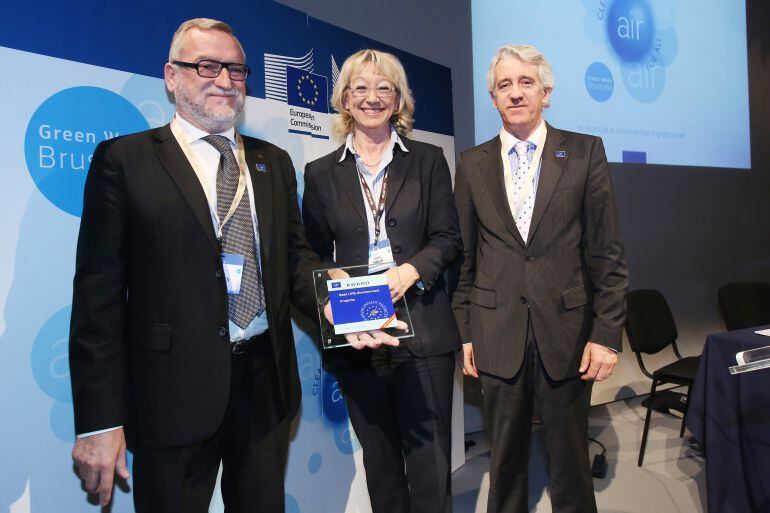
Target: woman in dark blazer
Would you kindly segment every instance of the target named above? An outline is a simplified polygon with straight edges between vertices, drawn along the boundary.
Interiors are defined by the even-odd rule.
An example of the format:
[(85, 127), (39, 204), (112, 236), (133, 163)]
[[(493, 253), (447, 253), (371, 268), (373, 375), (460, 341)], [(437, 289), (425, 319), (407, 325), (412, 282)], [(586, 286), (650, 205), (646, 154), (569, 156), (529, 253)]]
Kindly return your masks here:
[(369, 255), (376, 246), (388, 256), (388, 245), (396, 266), (386, 271), (393, 300), (405, 296), (416, 336), (402, 339), (399, 346), (380, 345), (381, 341), (362, 332), (348, 348), (323, 350), (324, 364), (338, 379), (357, 438), (361, 444), (373, 513), (451, 513), (450, 460), (451, 411), (455, 353), (461, 344), (442, 273), (461, 255), (462, 247), (448, 166), (440, 148), (405, 138), (412, 126), (413, 102), (403, 68), (395, 55), (373, 50), (363, 50), (349, 57), (343, 65), (332, 95), (332, 104), (339, 113), (334, 128), (345, 142), (339, 149), (306, 165), (303, 216), (309, 241), (327, 268), (371, 264)]

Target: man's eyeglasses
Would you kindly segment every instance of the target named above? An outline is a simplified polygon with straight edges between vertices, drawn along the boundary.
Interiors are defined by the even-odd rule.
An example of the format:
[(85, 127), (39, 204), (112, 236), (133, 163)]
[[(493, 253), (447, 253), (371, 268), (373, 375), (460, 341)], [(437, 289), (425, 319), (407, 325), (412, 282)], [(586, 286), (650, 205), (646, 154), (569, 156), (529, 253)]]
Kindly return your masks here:
[(242, 81), (246, 79), (250, 72), (250, 68), (246, 64), (221, 62), (213, 60), (201, 60), (196, 63), (185, 62), (174, 60), (172, 64), (182, 67), (195, 69), (198, 75), (204, 78), (217, 78), (221, 73), (222, 69), (227, 69), (230, 79), (237, 81)]
[(378, 98), (388, 98), (393, 96), (397, 91), (397, 89), (391, 85), (381, 85), (374, 87), (369, 87), (365, 85), (356, 85), (347, 87), (353, 97), (364, 97), (368, 96), (370, 91), (373, 90)]

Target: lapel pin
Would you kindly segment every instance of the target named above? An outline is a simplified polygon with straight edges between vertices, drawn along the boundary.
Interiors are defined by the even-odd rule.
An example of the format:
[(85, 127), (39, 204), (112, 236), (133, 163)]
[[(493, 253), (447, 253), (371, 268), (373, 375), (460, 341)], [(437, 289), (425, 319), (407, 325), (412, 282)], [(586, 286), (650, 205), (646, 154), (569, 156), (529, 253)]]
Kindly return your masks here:
[(558, 158), (565, 158), (567, 154), (565, 150), (557, 150), (555, 153), (555, 157)]
[(257, 162), (256, 165), (256, 167), (257, 171), (262, 172), (267, 172), (267, 165), (261, 162)]

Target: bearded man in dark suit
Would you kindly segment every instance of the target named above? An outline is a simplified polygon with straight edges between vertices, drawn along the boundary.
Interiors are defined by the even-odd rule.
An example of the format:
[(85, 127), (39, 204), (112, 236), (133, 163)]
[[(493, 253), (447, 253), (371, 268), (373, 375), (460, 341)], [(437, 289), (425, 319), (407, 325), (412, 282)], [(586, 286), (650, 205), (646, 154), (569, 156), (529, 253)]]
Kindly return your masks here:
[(70, 341), (70, 361), (77, 439), (73, 452), (77, 471), (89, 491), (99, 494), (102, 505), (110, 501), (114, 475), (128, 479), (125, 454), (127, 442), (134, 454), (133, 471), (134, 500), (137, 512), (160, 511), (207, 512), (221, 461), (223, 466), (222, 493), (227, 511), (284, 512), (284, 480), (290, 420), (298, 410), (300, 391), (289, 310), (290, 298), (308, 314), (315, 314), (311, 271), (319, 265), (304, 236), (297, 204), (295, 173), (288, 154), (271, 143), (239, 135), (233, 127), (245, 101), (247, 69), (244, 51), (227, 24), (207, 18), (183, 22), (174, 36), (165, 70), (165, 84), (176, 100), (176, 114), (168, 126), (103, 142), (96, 148), (88, 176), (78, 245)]

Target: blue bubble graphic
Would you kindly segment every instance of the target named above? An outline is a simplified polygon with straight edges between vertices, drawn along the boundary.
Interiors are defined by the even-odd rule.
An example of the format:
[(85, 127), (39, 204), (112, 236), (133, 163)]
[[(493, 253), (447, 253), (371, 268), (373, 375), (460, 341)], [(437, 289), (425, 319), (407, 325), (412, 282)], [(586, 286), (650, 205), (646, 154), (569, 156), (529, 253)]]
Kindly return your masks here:
[(62, 210), (74, 216), (80, 216), (82, 212), (82, 200), (84, 183), (92, 154), (97, 144), (103, 140), (149, 128), (147, 121), (131, 103), (116, 93), (98, 87), (82, 86), (63, 90), (51, 96), (39, 106), (29, 121), (25, 137), (25, 158), (30, 175), (40, 191), (49, 201)]
[(638, 62), (644, 59), (652, 49), (655, 26), (652, 9), (647, 0), (614, 0), (607, 12), (606, 23), (608, 38), (613, 49), (620, 59), (629, 63)]
[(294, 497), (289, 494), (285, 494), (285, 513), (300, 513), (300, 509), (299, 505)]
[(306, 422), (320, 421), (322, 414), (322, 383), (323, 371), (321, 367), (320, 356), (314, 340), (301, 331), (299, 336), (295, 330), (295, 335), (298, 370), (301, 382), (302, 396), (301, 410), (302, 420)]
[(59, 401), (55, 401), (52, 407), (50, 417), (50, 423), (52, 431), (58, 439), (66, 443), (71, 443), (75, 440), (74, 425), (74, 418), (73, 407), (71, 403), (66, 403)]
[(71, 311), (69, 306), (58, 311), (43, 324), (33, 343), (30, 356), (32, 374), (39, 387), (49, 396), (55, 399), (67, 403), (72, 401), (68, 357), (69, 326)]
[(335, 444), (339, 451), (344, 454), (352, 454), (361, 449), (360, 444), (355, 436), (354, 432), (348, 423), (343, 424), (334, 425), (334, 432), (333, 432)]
[(308, 469), (311, 474), (315, 474), (319, 471), (322, 464), (322, 455), (317, 452), (311, 455), (308, 462)]
[(126, 82), (120, 92), (121, 96), (130, 101), (140, 111), (151, 127), (158, 127), (167, 124), (175, 114), (175, 106), (167, 94), (164, 81), (157, 78), (140, 75), (133, 75)]
[(679, 51), (679, 46), (678, 35), (675, 29), (669, 28), (660, 32), (660, 33), (656, 38), (656, 51), (658, 58), (658, 64), (662, 66), (670, 66), (675, 60)]
[(325, 418), (334, 424), (347, 424), (348, 418), (347, 410), (345, 404), (339, 384), (333, 374), (326, 372), (323, 375), (321, 389), (323, 414)]
[(606, 65), (600, 62), (593, 62), (587, 69), (585, 75), (585, 86), (591, 98), (598, 102), (604, 102), (610, 99), (614, 91), (614, 79), (612, 73)]
[(631, 96), (641, 103), (650, 103), (658, 99), (665, 87), (666, 79), (666, 68), (658, 66), (649, 66), (642, 64), (624, 64), (621, 69), (621, 75), (624, 85)]

